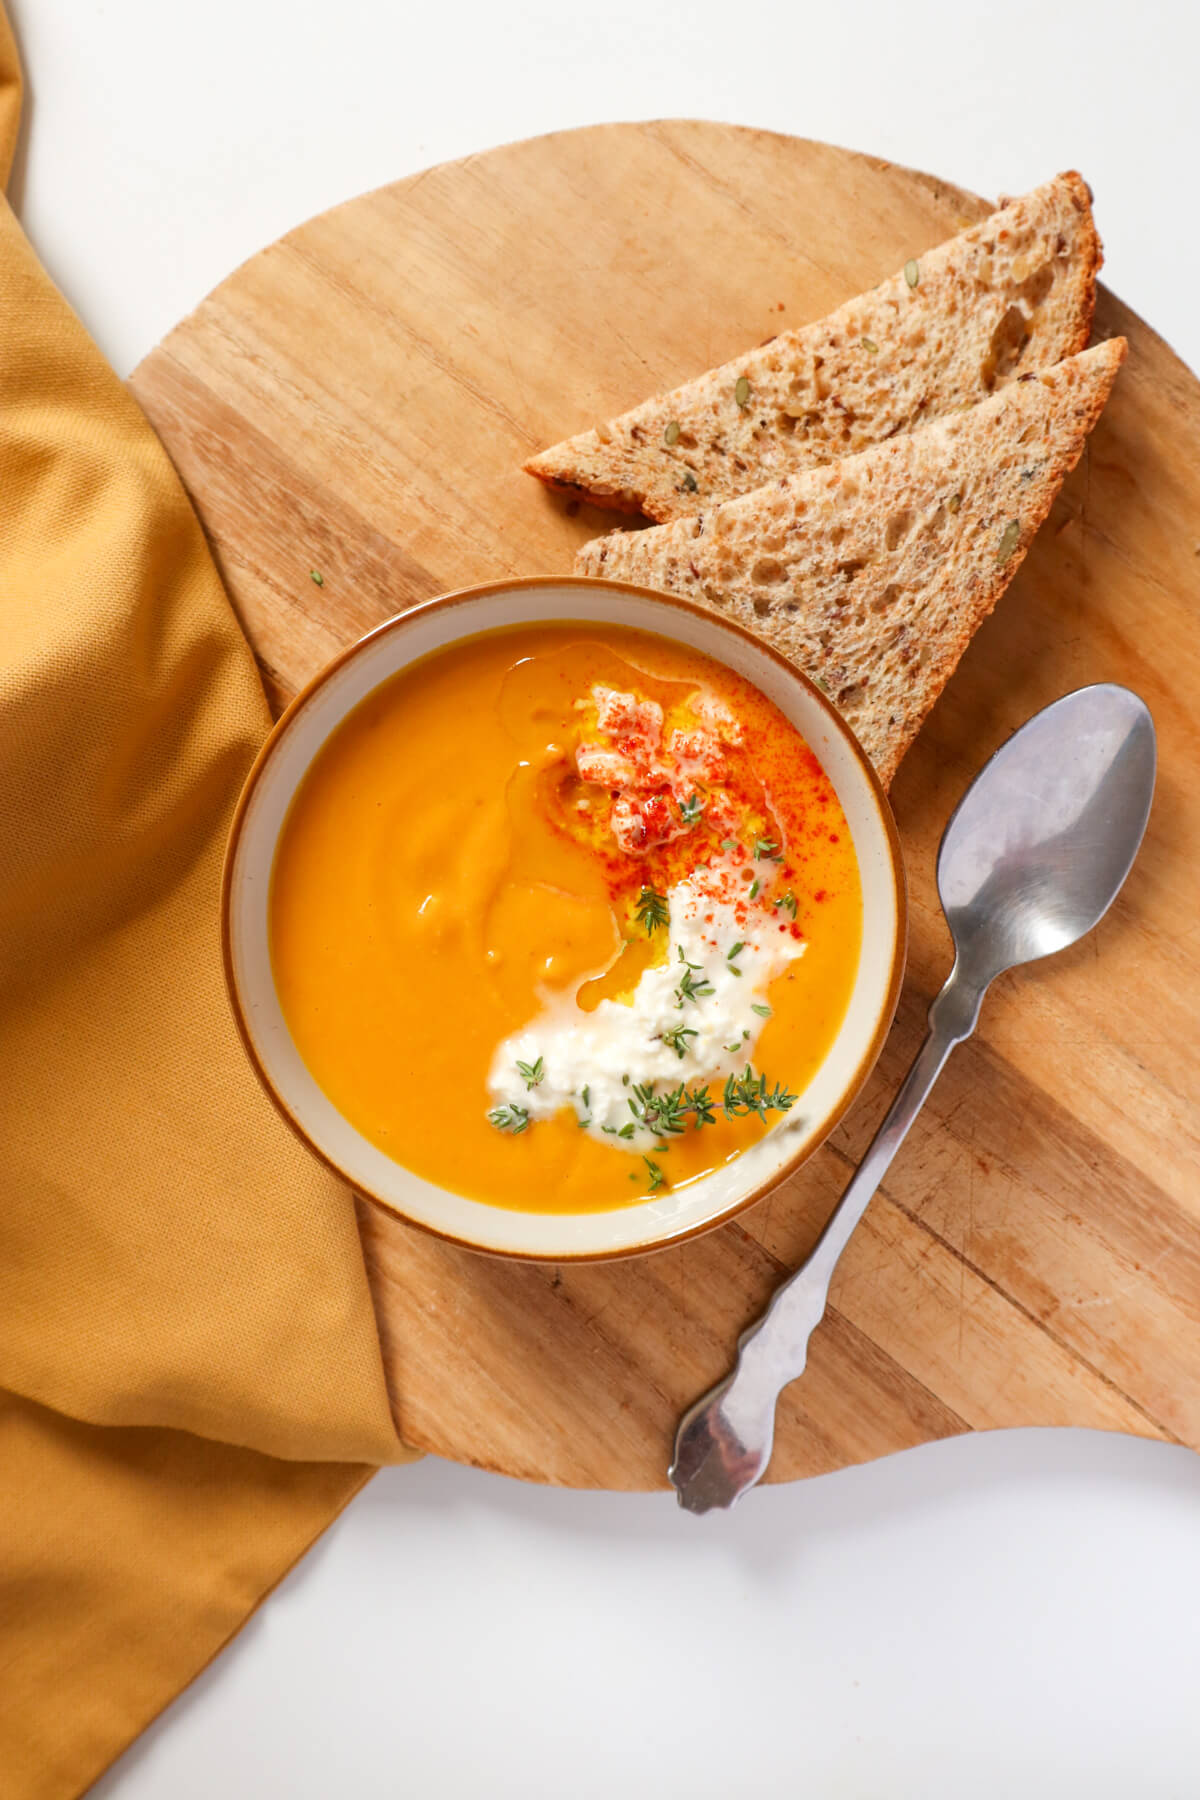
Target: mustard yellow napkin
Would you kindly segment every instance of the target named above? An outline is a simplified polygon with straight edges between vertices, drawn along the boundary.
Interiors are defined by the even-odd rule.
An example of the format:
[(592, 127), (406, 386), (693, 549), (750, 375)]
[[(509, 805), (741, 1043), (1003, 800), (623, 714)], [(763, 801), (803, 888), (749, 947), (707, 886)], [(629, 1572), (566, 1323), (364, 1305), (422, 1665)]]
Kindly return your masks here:
[[(234, 1036), (221, 983), (217, 906), (222, 845), (237, 790), (270, 721), (258, 680), (186, 498), (153, 432), (34, 257), (8, 206), (0, 197), (0, 1794), (7, 1800), (54, 1800), (79, 1793), (215, 1653), (378, 1464), (406, 1456), (394, 1433), (350, 1198), (296, 1144), (261, 1095)], [(12, 162), (21, 80), (11, 34), (0, 13), (0, 180)]]

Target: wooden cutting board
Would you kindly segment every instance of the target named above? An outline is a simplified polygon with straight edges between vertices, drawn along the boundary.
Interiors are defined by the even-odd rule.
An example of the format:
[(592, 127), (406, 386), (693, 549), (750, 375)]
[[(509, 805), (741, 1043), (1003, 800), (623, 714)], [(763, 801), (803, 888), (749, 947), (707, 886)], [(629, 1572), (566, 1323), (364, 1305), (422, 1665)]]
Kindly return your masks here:
[[(399, 1425), (410, 1443), (524, 1478), (614, 1489), (662, 1486), (676, 1415), (727, 1366), (735, 1335), (812, 1243), (916, 1047), (926, 1006), (950, 964), (932, 880), (936, 842), (951, 807), (981, 762), (1035, 709), (1082, 682), (1125, 680), (1151, 703), (1160, 735), (1160, 782), (1149, 836), (1123, 896), (1097, 932), (1052, 962), (998, 982), (976, 1038), (957, 1053), (841, 1265), (806, 1375), (783, 1398), (772, 1477), (797, 1478), (970, 1429), (1037, 1424), (1094, 1426), (1200, 1445), (1200, 654), (1200, 387), (1152, 330), (1105, 294), (1097, 330), (1127, 333), (1132, 351), (1108, 411), (1009, 593), (973, 645), (893, 788), (913, 892), (910, 969), (896, 1027), (866, 1097), (802, 1173), (737, 1222), (670, 1252), (596, 1267), (521, 1266), (460, 1252), (363, 1205), (360, 1221)], [(568, 132), (440, 167), (358, 199), (304, 225), (231, 275), (136, 371), (132, 384), (187, 483), (277, 705), (344, 644), (423, 597), (491, 577), (569, 571), (575, 546), (607, 520), (549, 496), (518, 470), (526, 453), (834, 305), (985, 212), (984, 203), (930, 177), (815, 143), (709, 123), (659, 123)]]

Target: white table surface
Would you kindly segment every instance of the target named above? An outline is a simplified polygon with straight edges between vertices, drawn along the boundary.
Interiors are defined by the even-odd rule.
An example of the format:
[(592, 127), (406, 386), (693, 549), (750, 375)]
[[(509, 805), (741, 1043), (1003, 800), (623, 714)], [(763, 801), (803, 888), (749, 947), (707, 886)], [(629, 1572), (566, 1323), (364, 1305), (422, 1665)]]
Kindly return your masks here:
[[(1188, 1798), (1200, 1792), (1200, 1466), (1187, 1451), (1082, 1433), (1022, 1432), (958, 1441), (749, 1499), (731, 1518), (690, 1519), (666, 1496), (579, 1495), (527, 1487), (433, 1461), (377, 1477), (238, 1639), (94, 1790), (106, 1800), (297, 1800), (541, 1796), (801, 1794), (821, 1800), (1008, 1800), (1009, 1795)], [(14, 198), (47, 264), (123, 374), (232, 266), (312, 212), (432, 162), (544, 130), (616, 117), (703, 115), (824, 137), (933, 170), (984, 193), (1017, 192), (1063, 166), (1079, 165), (1094, 185), (1110, 283), (1195, 364), (1200, 363), (1200, 246), (1190, 178), (1200, 161), (1199, 29), (1189, 4), (1008, 0), (1001, 6), (890, 0), (574, 5), (570, 1), (312, 0), (10, 0), (30, 76), (31, 122)]]

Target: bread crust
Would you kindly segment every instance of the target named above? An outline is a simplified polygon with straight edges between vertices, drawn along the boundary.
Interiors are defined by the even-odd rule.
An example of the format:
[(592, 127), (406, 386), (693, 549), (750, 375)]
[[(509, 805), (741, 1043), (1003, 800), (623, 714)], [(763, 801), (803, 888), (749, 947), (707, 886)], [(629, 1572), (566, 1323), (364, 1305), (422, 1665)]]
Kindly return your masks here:
[(659, 522), (689, 515), (775, 479), (831, 462), (974, 403), (1028, 370), (1051, 366), (1085, 348), (1090, 334), (1102, 249), (1092, 214), (1089, 189), (1078, 171), (1067, 171), (906, 265), (899, 273), (819, 321), (788, 330), (719, 368), (530, 458), (523, 467), (547, 485), (617, 512), (641, 512)]

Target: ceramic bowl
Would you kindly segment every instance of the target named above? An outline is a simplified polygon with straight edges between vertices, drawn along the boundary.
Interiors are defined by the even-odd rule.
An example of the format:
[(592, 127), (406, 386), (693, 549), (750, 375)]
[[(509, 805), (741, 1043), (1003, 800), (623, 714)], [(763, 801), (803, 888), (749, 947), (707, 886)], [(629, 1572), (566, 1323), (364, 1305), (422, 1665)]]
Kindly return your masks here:
[[(249, 1055), (272, 1100), (310, 1148), (358, 1192), (410, 1223), (478, 1251), (549, 1261), (606, 1257), (656, 1249), (708, 1229), (757, 1200), (811, 1155), (852, 1102), (874, 1064), (892, 1019), (903, 971), (906, 940), (905, 884), (895, 823), (872, 766), (829, 700), (791, 664), (740, 628), (692, 604), (617, 582), (551, 578), (490, 584), (434, 600), (385, 623), (334, 660), (289, 707), (260, 752), (239, 799), (226, 854), (222, 899), (224, 957), (233, 1008)], [(406, 666), (467, 636), (502, 627), (553, 620), (632, 627), (674, 639), (723, 663), (756, 685), (802, 733), (832, 781), (850, 828), (861, 874), (864, 910), (863, 950), (847, 1014), (828, 1055), (790, 1112), (760, 1142), (727, 1165), (681, 1189), (605, 1211), (576, 1214), (525, 1212), (494, 1206), (439, 1188), (393, 1160), (359, 1133), (316, 1085), (291, 1038), (275, 992), (269, 951), (268, 896), (276, 845), (291, 800), (323, 743), (367, 694)]]

